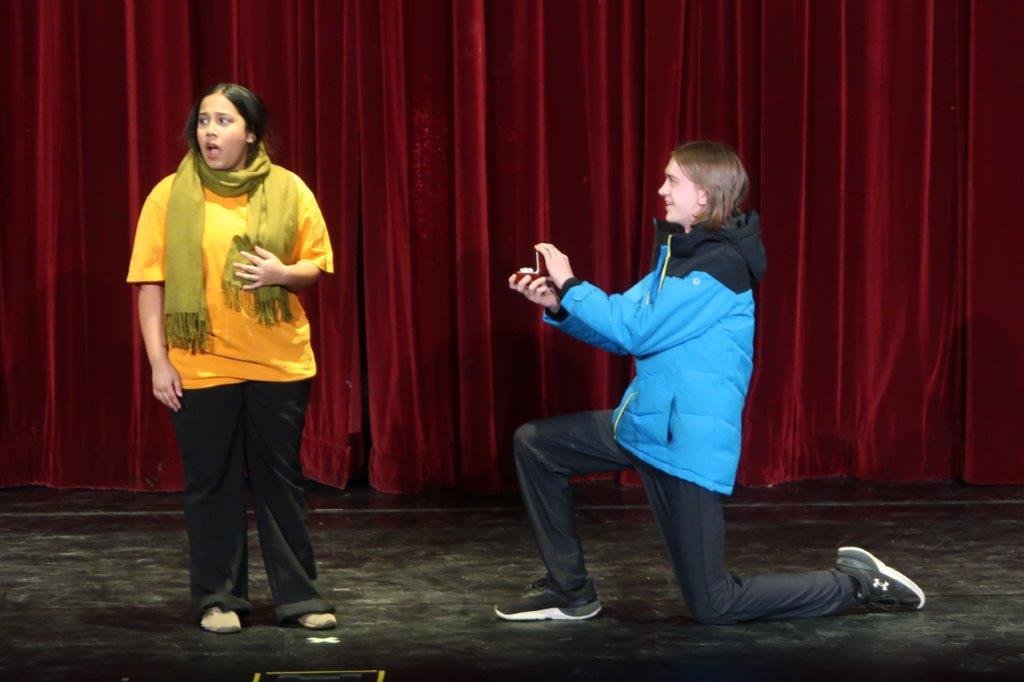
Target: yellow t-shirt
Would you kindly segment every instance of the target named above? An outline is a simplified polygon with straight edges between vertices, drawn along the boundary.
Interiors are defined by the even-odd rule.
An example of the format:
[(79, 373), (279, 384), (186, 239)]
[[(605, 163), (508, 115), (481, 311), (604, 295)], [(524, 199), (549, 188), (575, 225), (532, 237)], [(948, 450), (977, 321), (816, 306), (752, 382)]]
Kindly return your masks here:
[[(310, 326), (298, 298), (289, 292), (289, 301), (293, 316), (292, 322), (282, 321), (270, 327), (263, 326), (244, 309), (236, 311), (227, 306), (221, 288), (221, 274), (234, 236), (244, 234), (247, 226), (248, 196), (222, 197), (205, 188), (205, 218), (202, 248), (206, 297), (211, 334), (208, 352), (196, 354), (177, 348), (169, 348), (169, 360), (181, 376), (183, 387), (189, 389), (204, 388), (249, 380), (272, 381), (293, 381), (315, 376), (316, 366), (310, 342)], [(144, 203), (138, 223), (127, 279), (128, 283), (159, 283), (165, 280), (164, 254), (167, 204), (173, 180), (173, 173), (157, 184)], [(313, 194), (298, 176), (290, 172), (298, 191), (298, 229), (292, 259), (281, 259), (287, 264), (306, 259), (324, 272), (333, 273), (333, 255), (326, 226)]]

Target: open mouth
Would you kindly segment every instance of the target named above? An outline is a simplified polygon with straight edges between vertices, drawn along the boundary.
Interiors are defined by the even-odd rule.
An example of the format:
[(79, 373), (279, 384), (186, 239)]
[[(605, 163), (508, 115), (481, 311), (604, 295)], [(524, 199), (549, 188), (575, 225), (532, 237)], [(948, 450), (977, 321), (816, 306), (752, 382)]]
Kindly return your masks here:
[(208, 158), (213, 159), (220, 158), (221, 154), (221, 148), (215, 144), (209, 143), (205, 145), (205, 153)]

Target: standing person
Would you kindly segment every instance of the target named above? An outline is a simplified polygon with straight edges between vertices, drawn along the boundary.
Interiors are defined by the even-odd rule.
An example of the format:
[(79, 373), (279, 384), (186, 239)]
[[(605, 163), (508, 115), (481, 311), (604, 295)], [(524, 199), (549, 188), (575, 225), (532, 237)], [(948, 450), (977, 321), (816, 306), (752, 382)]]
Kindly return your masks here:
[(245, 497), (246, 479), (256, 513), (262, 555), (280, 623), (296, 622), (307, 629), (335, 628), (334, 608), (317, 587), (314, 557), (307, 530), (304, 482), (300, 466), (300, 444), (312, 376), (316, 373), (309, 324), (295, 293), (314, 284), (322, 272), (333, 272), (333, 255), (325, 224), (313, 194), (296, 174), (271, 163), (263, 144), (267, 115), (262, 101), (248, 89), (236, 84), (217, 84), (195, 101), (183, 132), (190, 148), (175, 172), (158, 183), (145, 201), (138, 223), (127, 281), (139, 285), (139, 321), (152, 373), (153, 395), (170, 409), (181, 452), (185, 479), (184, 503), (189, 543), (189, 566), (192, 607), (203, 629), (224, 634), (241, 630), (239, 615), (249, 613)]
[(717, 142), (692, 142), (673, 150), (659, 192), (666, 205), (666, 221), (657, 221), (654, 268), (624, 294), (610, 295), (573, 275), (568, 258), (550, 243), (535, 246), (545, 261), (548, 278), (510, 278), (509, 286), (546, 310), (544, 321), (590, 344), (636, 358), (636, 374), (616, 410), (578, 413), (528, 423), (519, 428), (513, 439), (517, 471), (528, 516), (547, 572), (522, 598), (495, 607), (496, 614), (506, 620), (587, 619), (602, 610), (573, 525), (570, 477), (577, 474), (636, 468), (642, 479), (679, 585), (694, 619), (707, 624), (730, 624), (757, 619), (814, 617), (840, 613), (859, 603), (880, 603), (920, 609), (926, 600), (919, 586), (860, 547), (840, 547), (835, 569), (793, 574), (767, 574), (740, 578), (724, 568), (724, 526), (720, 496), (731, 494), (740, 455), (742, 411), (752, 369), (754, 322), (753, 284), (766, 269), (757, 213), (738, 210), (747, 192), (747, 174), (733, 150)]

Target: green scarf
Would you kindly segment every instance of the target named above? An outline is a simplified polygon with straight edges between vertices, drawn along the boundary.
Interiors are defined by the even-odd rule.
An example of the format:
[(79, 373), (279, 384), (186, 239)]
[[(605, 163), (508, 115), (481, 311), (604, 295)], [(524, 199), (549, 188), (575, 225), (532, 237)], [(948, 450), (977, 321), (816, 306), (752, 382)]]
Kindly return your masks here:
[(205, 209), (204, 186), (219, 196), (233, 197), (248, 193), (248, 222), (245, 234), (235, 236), (221, 275), (222, 287), (227, 305), (239, 311), (244, 303), (264, 327), (293, 319), (284, 287), (267, 285), (253, 291), (243, 291), (242, 287), (250, 282), (235, 277), (234, 262), (249, 262), (239, 251), (254, 253), (255, 244), (273, 253), (286, 264), (292, 256), (297, 227), (297, 190), (287, 171), (272, 165), (262, 145), (257, 156), (245, 169), (238, 171), (219, 171), (211, 169), (201, 157), (189, 152), (178, 166), (169, 196), (166, 220), (165, 282), (165, 328), (168, 344), (194, 353), (205, 352), (208, 346), (209, 320), (206, 306), (202, 249)]

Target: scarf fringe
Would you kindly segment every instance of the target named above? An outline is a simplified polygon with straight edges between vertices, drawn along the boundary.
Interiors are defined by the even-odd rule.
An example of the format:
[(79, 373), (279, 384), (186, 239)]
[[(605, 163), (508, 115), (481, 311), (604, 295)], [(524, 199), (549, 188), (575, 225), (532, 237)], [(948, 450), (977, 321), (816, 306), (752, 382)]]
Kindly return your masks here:
[(205, 352), (207, 345), (208, 322), (205, 311), (198, 312), (182, 312), (165, 314), (165, 330), (167, 341), (169, 346), (186, 350), (193, 354)]
[(263, 326), (271, 327), (281, 321), (291, 322), (294, 318), (289, 302), (287, 292), (283, 287), (274, 286), (261, 288), (253, 292), (247, 292), (235, 283), (223, 281), (221, 287), (226, 305), (236, 311), (241, 311), (243, 308)]
[(281, 321), (291, 322), (293, 318), (288, 301), (286, 292), (282, 288), (280, 294), (265, 300), (256, 299), (256, 314), (257, 318), (262, 325), (269, 327)]

